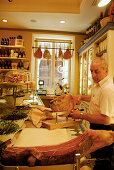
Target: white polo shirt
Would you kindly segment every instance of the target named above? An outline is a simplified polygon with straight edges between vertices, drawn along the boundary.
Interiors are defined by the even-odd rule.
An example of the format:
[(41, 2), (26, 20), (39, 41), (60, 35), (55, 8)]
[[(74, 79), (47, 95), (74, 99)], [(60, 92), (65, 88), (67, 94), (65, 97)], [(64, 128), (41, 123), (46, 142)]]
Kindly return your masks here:
[(110, 117), (111, 118), (112, 118), (111, 124), (112, 122), (114, 125), (114, 85), (112, 80), (107, 76), (105, 78), (95, 85), (93, 89), (92, 88), (92, 92), (90, 104), (89, 108), (90, 114), (103, 114)]

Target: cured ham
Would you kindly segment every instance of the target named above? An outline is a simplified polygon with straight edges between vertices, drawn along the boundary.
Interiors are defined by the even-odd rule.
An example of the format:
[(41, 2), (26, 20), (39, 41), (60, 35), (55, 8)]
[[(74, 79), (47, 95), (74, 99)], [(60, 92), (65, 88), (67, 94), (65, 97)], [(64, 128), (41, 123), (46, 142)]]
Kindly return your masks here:
[(112, 131), (99, 130), (95, 130), (87, 129), (82, 135), (63, 143), (56, 145), (46, 146), (26, 147), (9, 147), (2, 152), (2, 158), (1, 160), (3, 165), (27, 165), (31, 166), (44, 165), (50, 165), (61, 164), (74, 163), (75, 153), (79, 153), (82, 155), (80, 156), (85, 156), (90, 153), (95, 151), (103, 147), (110, 145), (114, 142), (114, 132)]
[(62, 64), (61, 64), (63, 67), (63, 53), (61, 49), (62, 48), (59, 48), (58, 59), (59, 57), (62, 61)]
[(43, 56), (43, 58), (47, 59), (51, 59), (51, 57), (50, 53), (48, 49), (45, 49)]
[(34, 54), (35, 57), (41, 59), (42, 58), (42, 54), (41, 47), (39, 47)]
[(63, 56), (64, 59), (70, 59), (72, 57), (71, 53), (69, 49), (67, 49)]
[(46, 115), (46, 112), (51, 112), (51, 109), (49, 108), (44, 107), (46, 106), (36, 106), (32, 108), (29, 112), (29, 120), (31, 120), (34, 125), (38, 128), (40, 128), (42, 125), (42, 121), (47, 119), (51, 119), (54, 117)]
[(72, 109), (73, 111), (74, 107), (74, 103), (72, 95), (68, 94), (64, 94), (66, 95), (62, 95), (51, 101), (50, 102), (50, 108), (51, 108), (53, 112), (65, 112), (70, 113)]
[(58, 58), (63, 58), (63, 53), (60, 47), (59, 50)]
[(49, 59), (51, 59), (51, 55), (48, 49), (47, 50), (47, 46), (44, 52), (43, 57), (43, 58), (47, 59), (47, 65), (49, 65)]

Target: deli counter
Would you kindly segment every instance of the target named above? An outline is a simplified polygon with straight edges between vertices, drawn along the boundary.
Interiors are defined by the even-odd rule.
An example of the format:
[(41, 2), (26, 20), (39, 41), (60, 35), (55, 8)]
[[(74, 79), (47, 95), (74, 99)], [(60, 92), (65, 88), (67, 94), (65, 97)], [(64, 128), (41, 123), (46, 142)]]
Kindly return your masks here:
[[(24, 106), (28, 106), (27, 111), (26, 108), (27, 119), (24, 120), (19, 129), (11, 139), (10, 144), (8, 144), (7, 148), (14, 147), (28, 147), (47, 146), (58, 145), (64, 143), (66, 143), (71, 140), (82, 135), (85, 129), (83, 125), (81, 120), (75, 121), (70, 117), (67, 117), (69, 118), (59, 116), (59, 113), (49, 113), (49, 116), (47, 120), (43, 114), (42, 116), (42, 112), (44, 108), (47, 109), (46, 116), (48, 115), (48, 111), (50, 111), (50, 108), (45, 107), (44, 103), (42, 101), (41, 96), (37, 95), (34, 95), (34, 93), (28, 93), (24, 99), (23, 97), (22, 103), (16, 108), (23, 108)], [(45, 170), (55, 170), (59, 168), (59, 169), (64, 170), (79, 170), (80, 165), (80, 158), (79, 153), (77, 154), (76, 152), (75, 157), (75, 162), (73, 163), (69, 163), (57, 165), (39, 166), (37, 165), (32, 167), (28, 166), (25, 164), (20, 166), (20, 165), (14, 163), (14, 166), (11, 162), (11, 165), (4, 164), (4, 160), (3, 163), (1, 160), (1, 166), (0, 168), (3, 170), (7, 170), (11, 169), (13, 170), (17, 169), (20, 170), (31, 169), (36, 170), (34, 169)], [(39, 115), (43, 117), (44, 118), (38, 119), (40, 118), (36, 116), (36, 111), (37, 109)], [(54, 119), (50, 120), (50, 115)], [(3, 99), (1, 99), (1, 104), (3, 101)], [(1, 138), (0, 138), (1, 141), (3, 139)]]

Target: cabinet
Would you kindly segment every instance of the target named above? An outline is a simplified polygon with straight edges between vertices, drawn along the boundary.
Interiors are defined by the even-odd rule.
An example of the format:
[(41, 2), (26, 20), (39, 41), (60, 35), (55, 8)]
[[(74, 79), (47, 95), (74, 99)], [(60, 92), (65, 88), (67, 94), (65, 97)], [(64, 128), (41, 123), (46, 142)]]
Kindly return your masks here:
[(0, 71), (7, 71), (12, 69), (16, 69), (14, 70), (24, 68), (24, 61), (26, 60), (25, 53), (25, 47), (21, 46), (14, 46), (4, 45), (0, 45)]
[(20, 69), (18, 70), (24, 69), (28, 70), (29, 68), (29, 61), (27, 64), (26, 60), (25, 51), (25, 47), (23, 46), (14, 46), (4, 45), (0, 45), (0, 82), (4, 82), (5, 76), (8, 71), (12, 70), (16, 71), (14, 70)]
[(85, 50), (79, 55), (79, 59), (80, 73), (79, 75), (80, 79), (79, 90), (79, 94), (88, 95), (86, 94), (91, 94), (92, 79), (91, 76), (90, 67), (91, 61), (93, 57), (93, 48), (91, 45), (91, 47)]
[(96, 57), (103, 57), (107, 60), (109, 67), (109, 75), (114, 81), (114, 71), (113, 67), (114, 63), (114, 47), (113, 43), (114, 37), (114, 22), (109, 22), (96, 33), (89, 41), (80, 48), (78, 52), (79, 54), (79, 65), (80, 69), (79, 75), (80, 79), (79, 84), (79, 94), (91, 94), (92, 80), (90, 70), (90, 66), (92, 58)]

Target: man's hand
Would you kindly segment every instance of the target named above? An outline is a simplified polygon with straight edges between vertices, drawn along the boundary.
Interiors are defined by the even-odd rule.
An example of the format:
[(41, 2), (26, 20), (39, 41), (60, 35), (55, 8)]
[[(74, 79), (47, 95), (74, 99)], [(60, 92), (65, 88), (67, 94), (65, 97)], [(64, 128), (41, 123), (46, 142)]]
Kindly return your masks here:
[(81, 102), (81, 95), (77, 96), (73, 96), (74, 104), (79, 105)]
[(80, 114), (81, 112), (77, 110), (72, 110), (70, 114), (73, 119), (80, 119), (81, 118)]

